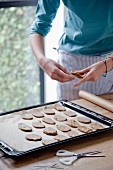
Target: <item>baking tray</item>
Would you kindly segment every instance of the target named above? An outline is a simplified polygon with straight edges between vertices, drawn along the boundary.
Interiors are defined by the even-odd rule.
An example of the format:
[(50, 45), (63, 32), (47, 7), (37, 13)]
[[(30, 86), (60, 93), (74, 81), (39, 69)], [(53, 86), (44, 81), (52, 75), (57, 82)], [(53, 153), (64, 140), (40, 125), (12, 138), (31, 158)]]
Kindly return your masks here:
[[(8, 155), (13, 157), (17, 157), (29, 153), (43, 149), (61, 144), (61, 143), (65, 143), (70, 141), (80, 139), (78, 138), (83, 138), (88, 136), (98, 134), (96, 133), (101, 133), (105, 131), (109, 130), (113, 128), (113, 120), (107, 117), (101, 115), (95, 112), (85, 108), (79, 105), (74, 103), (67, 100), (59, 100), (61, 101), (56, 101), (40, 105), (36, 105), (31, 107), (23, 108), (16, 110), (11, 111), (9, 112), (1, 113), (0, 118), (0, 127), (3, 134), (2, 138), (0, 135), (0, 150), (1, 150)], [(84, 134), (82, 132), (80, 135), (73, 137), (68, 138), (64, 140), (55, 142), (47, 145), (40, 145), (38, 146), (35, 141), (35, 143), (34, 147), (29, 147), (23, 150), (19, 149), (14, 149), (16, 148), (12, 145), (15, 144), (16, 144), (18, 140), (18, 136), (16, 132), (15, 134), (15, 127), (14, 127), (12, 122), (14, 122), (14, 124), (18, 124), (18, 120), (16, 116), (22, 111), (25, 110), (31, 111), (32, 109), (41, 107), (49, 105), (53, 105), (57, 103), (61, 103), (64, 107), (65, 105), (66, 110), (72, 110), (80, 115), (83, 115), (90, 118), (93, 121), (95, 121), (103, 125), (104, 127), (103, 129), (99, 130), (98, 130)], [(5, 125), (8, 124), (8, 126), (7, 128), (3, 126), (2, 128), (1, 124), (4, 122)], [(20, 149), (24, 144), (24, 139), (20, 145), (21, 145)], [(7, 140), (3, 139), (4, 137), (4, 135)], [(8, 143), (8, 138), (11, 141), (9, 142)], [(16, 119), (13, 118), (16, 117)], [(30, 141), (27, 142), (30, 143)]]

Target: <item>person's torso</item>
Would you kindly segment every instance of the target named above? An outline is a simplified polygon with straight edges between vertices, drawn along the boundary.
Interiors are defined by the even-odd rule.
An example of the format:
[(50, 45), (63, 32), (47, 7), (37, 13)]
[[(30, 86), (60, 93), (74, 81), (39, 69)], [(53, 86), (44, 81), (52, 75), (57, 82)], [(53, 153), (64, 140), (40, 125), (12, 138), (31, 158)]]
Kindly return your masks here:
[(113, 1), (111, 0), (62, 0), (67, 9), (67, 11), (65, 23), (64, 33), (60, 40), (61, 49), (62, 47), (63, 49), (69, 51), (69, 48), (71, 53), (78, 53), (88, 55), (97, 55), (102, 53), (106, 53), (112, 51), (113, 51)]

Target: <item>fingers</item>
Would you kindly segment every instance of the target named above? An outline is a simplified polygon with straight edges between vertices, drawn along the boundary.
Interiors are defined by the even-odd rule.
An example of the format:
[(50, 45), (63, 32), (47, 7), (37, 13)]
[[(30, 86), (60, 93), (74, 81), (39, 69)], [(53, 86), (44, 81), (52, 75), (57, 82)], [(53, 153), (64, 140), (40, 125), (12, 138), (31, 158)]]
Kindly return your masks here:
[(71, 79), (67, 79), (57, 76), (59, 75), (54, 75), (54, 78), (53, 79), (58, 81), (62, 83), (69, 82), (70, 80)]
[(80, 74), (84, 74), (90, 71), (90, 68), (85, 68), (85, 69), (77, 71), (75, 72), (78, 72)]
[(70, 79), (71, 80), (75, 78), (74, 76), (68, 73), (69, 74), (64, 73), (63, 71), (59, 70), (58, 73), (59, 76), (65, 79)]
[(57, 67), (64, 72), (64, 73), (69, 74), (67, 70), (65, 69), (67, 68), (65, 68), (59, 64), (57, 64)]
[(57, 73), (53, 74), (53, 76), (51, 76), (51, 78), (58, 81), (62, 83), (70, 81), (76, 78), (72, 75), (66, 74), (62, 71), (60, 70), (58, 70)]
[(91, 81), (92, 76), (91, 78), (91, 72), (90, 72), (86, 74), (86, 76), (76, 83), (74, 86), (75, 87), (79, 86), (83, 83), (87, 81)]
[(66, 68), (65, 68), (56, 62), (52, 60), (50, 60), (45, 64), (44, 69), (44, 71), (52, 78), (50, 79), (56, 80), (63, 83), (63, 82), (67, 82), (72, 80), (76, 78), (75, 77), (67, 72)]
[(87, 81), (96, 82), (100, 77), (99, 73), (97, 77), (97, 75), (96, 71), (93, 69), (91, 70), (79, 81), (74, 85), (74, 87), (78, 86)]
[(84, 74), (84, 77), (74, 85), (74, 87), (79, 86), (83, 83), (85, 83), (87, 81), (95, 82), (104, 74), (105, 70), (103, 72), (103, 62), (99, 62), (95, 63), (90, 66), (89, 67), (79, 71), (76, 71), (80, 74)]
[(87, 81), (87, 80), (88, 79), (84, 78), (82, 79), (75, 84), (74, 87), (80, 86), (81, 84)]
[(70, 81), (76, 78), (72, 75), (70, 74), (69, 74), (67, 70), (65, 69), (67, 68), (65, 68), (59, 64), (57, 63), (55, 63), (55, 67), (54, 68), (52, 72), (51, 70), (51, 74), (50, 77), (54, 80), (56, 80), (62, 83)]

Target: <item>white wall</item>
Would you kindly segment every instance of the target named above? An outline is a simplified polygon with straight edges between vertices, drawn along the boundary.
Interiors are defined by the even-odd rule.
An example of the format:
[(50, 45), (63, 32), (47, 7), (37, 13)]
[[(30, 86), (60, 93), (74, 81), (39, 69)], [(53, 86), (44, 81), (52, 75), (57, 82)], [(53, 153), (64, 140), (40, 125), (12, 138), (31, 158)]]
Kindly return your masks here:
[[(58, 48), (58, 42), (61, 35), (62, 35), (64, 22), (64, 7), (62, 3), (61, 4), (59, 8), (56, 16), (54, 20), (52, 26), (53, 24), (53, 26), (50, 32), (47, 36), (45, 41), (45, 45), (46, 57), (50, 58), (56, 61), (57, 61), (58, 57), (57, 59), (57, 51), (52, 48), (54, 47)], [(56, 87), (56, 83), (58, 83), (54, 80), (51, 80), (49, 76), (46, 73), (45, 75), (45, 102), (49, 102), (57, 100), (56, 99), (56, 92), (57, 94)]]

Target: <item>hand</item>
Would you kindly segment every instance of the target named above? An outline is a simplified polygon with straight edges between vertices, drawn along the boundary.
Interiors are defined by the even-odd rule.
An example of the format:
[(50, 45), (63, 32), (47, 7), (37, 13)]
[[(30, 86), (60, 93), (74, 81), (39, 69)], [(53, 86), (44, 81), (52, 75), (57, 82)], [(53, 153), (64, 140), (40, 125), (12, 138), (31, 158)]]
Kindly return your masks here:
[(52, 59), (44, 58), (43, 57), (43, 62), (42, 69), (52, 78), (50, 79), (56, 80), (62, 83), (70, 81), (74, 79), (75, 79), (75, 77), (67, 72), (66, 68), (65, 68), (53, 60)]
[(74, 85), (74, 87), (79, 86), (83, 83), (88, 81), (95, 82), (106, 72), (106, 67), (103, 61), (100, 61), (82, 70), (78, 71), (77, 72), (77, 73), (82, 74), (84, 74), (84, 77)]

